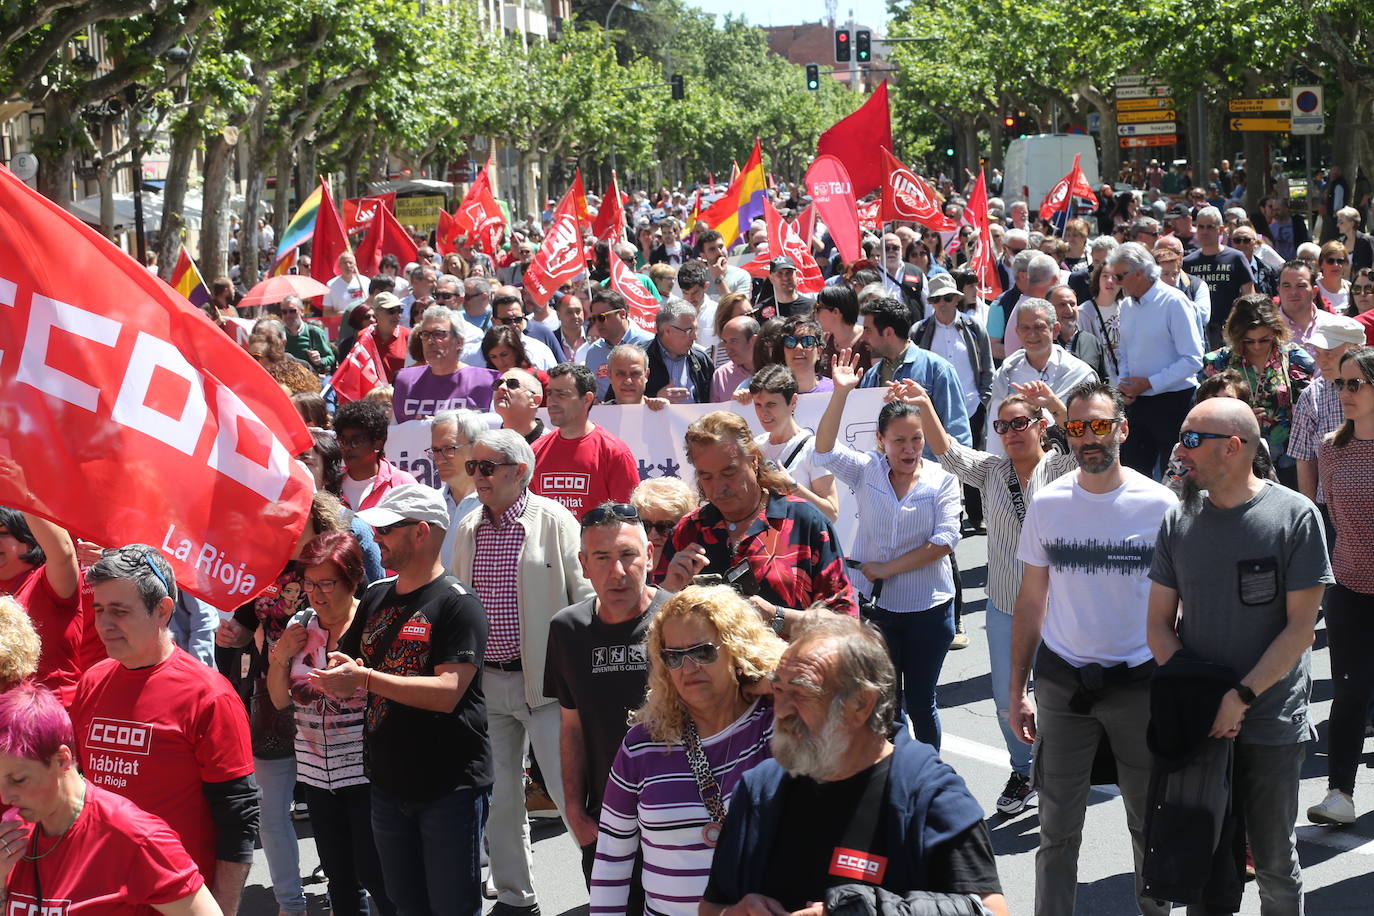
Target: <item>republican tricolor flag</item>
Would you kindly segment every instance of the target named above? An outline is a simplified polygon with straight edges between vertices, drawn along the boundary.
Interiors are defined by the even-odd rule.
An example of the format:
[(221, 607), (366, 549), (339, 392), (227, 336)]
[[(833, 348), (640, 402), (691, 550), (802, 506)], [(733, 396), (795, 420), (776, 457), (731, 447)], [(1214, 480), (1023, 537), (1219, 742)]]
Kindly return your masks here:
[(210, 294), (199, 271), (184, 244), (179, 249), (178, 257), (168, 284), (194, 305), (199, 306), (209, 301)]
[(725, 193), (698, 217), (709, 228), (719, 230), (728, 248), (733, 245), (748, 229), (752, 221), (763, 215), (763, 204), (766, 197), (766, 179), (762, 164), (760, 143), (758, 139), (745, 166), (732, 181)]

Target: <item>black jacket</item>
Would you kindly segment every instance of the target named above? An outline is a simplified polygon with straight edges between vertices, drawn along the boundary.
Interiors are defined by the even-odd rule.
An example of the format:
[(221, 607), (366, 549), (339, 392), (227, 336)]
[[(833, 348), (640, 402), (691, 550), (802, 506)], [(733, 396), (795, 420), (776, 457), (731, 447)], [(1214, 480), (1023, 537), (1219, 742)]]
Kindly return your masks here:
[(832, 887), (826, 891), (825, 911), (828, 916), (978, 916), (986, 910), (968, 894), (954, 894), (924, 891), (915, 891), (903, 896), (872, 885), (855, 883)]
[[(687, 355), (689, 370), (695, 390), (695, 403), (706, 403), (710, 401), (710, 387), (714, 368), (706, 351), (694, 345)], [(659, 342), (656, 338), (647, 346), (648, 374), (645, 393), (647, 397), (658, 397), (661, 389), (670, 384), (664, 353)]]

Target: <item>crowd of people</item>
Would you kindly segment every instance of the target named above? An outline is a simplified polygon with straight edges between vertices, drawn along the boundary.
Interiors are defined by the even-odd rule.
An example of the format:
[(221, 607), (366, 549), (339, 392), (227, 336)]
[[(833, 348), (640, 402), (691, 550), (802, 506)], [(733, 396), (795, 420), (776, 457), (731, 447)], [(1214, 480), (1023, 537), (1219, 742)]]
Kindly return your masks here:
[[(289, 298), (253, 317), (236, 314), (232, 280), (215, 281), (208, 318), (256, 317), (246, 348), (295, 403), (315, 442), (300, 458), (317, 483), (308, 520), (275, 582), (244, 606), (214, 609), (179, 588), (167, 557), (151, 545), (94, 545), (31, 513), (0, 509), (0, 721), (0, 864), (11, 906), (70, 901), (73, 914), (150, 906), (165, 914), (234, 914), (258, 842), (282, 916), (306, 911), (294, 817), (308, 816), (334, 913), (481, 914), (537, 916), (528, 818), (558, 816), (580, 848), (592, 912), (761, 916), (859, 905), (924, 913), (1007, 913), (982, 803), (1011, 818), (1037, 803), (1036, 914), (1073, 913), (1085, 809), (1092, 784), (1120, 785), (1141, 912), (1167, 913), (1172, 902), (1233, 912), (1252, 873), (1266, 914), (1303, 911), (1296, 834), (1300, 766), (1313, 739), (1310, 655), (1319, 614), (1325, 614), (1335, 696), (1329, 723), (1329, 794), (1305, 813), (1315, 824), (1348, 825), (1374, 682), (1361, 651), (1374, 601), (1374, 267), (1358, 211), (1338, 211), (1342, 236), (1319, 247), (1282, 231), (1281, 203), (1258, 220), (1180, 188), (1156, 220), (1138, 193), (1104, 194), (1102, 210), (1031, 223), (1026, 203), (991, 200), (993, 258), (1004, 292), (988, 298), (969, 262), (977, 237), (894, 223), (863, 236), (863, 259), (845, 264), (823, 224), (809, 240), (825, 285), (803, 293), (792, 256), (772, 256), (764, 279), (738, 266), (768, 247), (762, 220), (738, 243), (685, 221), (685, 194), (632, 195), (625, 239), (595, 242), (588, 271), (544, 302), (521, 280), (539, 248), (536, 225), (495, 258), (464, 241), (443, 259), (423, 240), (417, 261), (364, 278), (346, 252), (322, 301)], [(987, 536), (987, 662), (1010, 774), (999, 797), (979, 801), (940, 755), (939, 680), (947, 652), (967, 648), (957, 544)], [(689, 423), (682, 475), (642, 479), (635, 454), (595, 418), (620, 405), (656, 412), (684, 403), (721, 405)], [(427, 419), (436, 489), (386, 459), (392, 425)], [(380, 384), (357, 400), (340, 398), (331, 375), (365, 339), (378, 355)], [(885, 390), (872, 450), (855, 449), (840, 431), (856, 388)], [(650, 328), (608, 280), (613, 257), (660, 303)], [(826, 404), (815, 430), (797, 422), (799, 397)], [(842, 509), (859, 515), (858, 536), (846, 543), (835, 528)], [(949, 187), (944, 211), (957, 222), (967, 202)], [(804, 203), (780, 185), (778, 203)]]

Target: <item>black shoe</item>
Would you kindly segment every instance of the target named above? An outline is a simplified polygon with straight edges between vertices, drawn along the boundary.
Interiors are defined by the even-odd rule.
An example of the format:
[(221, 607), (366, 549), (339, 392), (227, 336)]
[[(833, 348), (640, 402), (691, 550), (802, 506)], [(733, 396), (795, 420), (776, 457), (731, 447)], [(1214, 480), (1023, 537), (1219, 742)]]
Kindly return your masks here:
[(995, 804), (998, 811), (1006, 815), (1015, 815), (1024, 810), (1036, 793), (1028, 777), (1013, 771), (1010, 776), (1001, 796), (997, 800)]
[(489, 912), (488, 916), (540, 916), (540, 908), (537, 903), (526, 907), (521, 907), (497, 901)]

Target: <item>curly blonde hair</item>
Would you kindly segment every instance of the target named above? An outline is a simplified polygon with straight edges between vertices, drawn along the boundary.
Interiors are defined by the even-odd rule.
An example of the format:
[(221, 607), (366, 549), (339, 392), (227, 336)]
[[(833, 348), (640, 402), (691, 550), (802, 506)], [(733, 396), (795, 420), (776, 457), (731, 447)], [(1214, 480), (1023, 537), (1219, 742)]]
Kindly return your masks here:
[(0, 691), (10, 688), (36, 673), (41, 647), (41, 643), (29, 617), (22, 605), (11, 596), (0, 596)]
[(652, 620), (646, 642), (649, 667), (648, 690), (643, 705), (630, 714), (629, 724), (643, 724), (655, 741), (671, 744), (682, 743), (684, 723), (688, 712), (661, 658), (663, 646), (662, 627), (668, 620), (695, 617), (714, 627), (725, 662), (733, 666), (741, 682), (755, 682), (774, 673), (786, 645), (763, 621), (757, 610), (730, 586), (689, 586), (667, 601)]
[(689, 425), (684, 438), (685, 450), (689, 460), (693, 460), (696, 449), (713, 444), (735, 445), (744, 459), (751, 467), (761, 487), (774, 493), (786, 493), (790, 487), (786, 475), (774, 470), (766, 463), (762, 450), (754, 441), (752, 429), (741, 415), (730, 411), (718, 410), (700, 417)]

